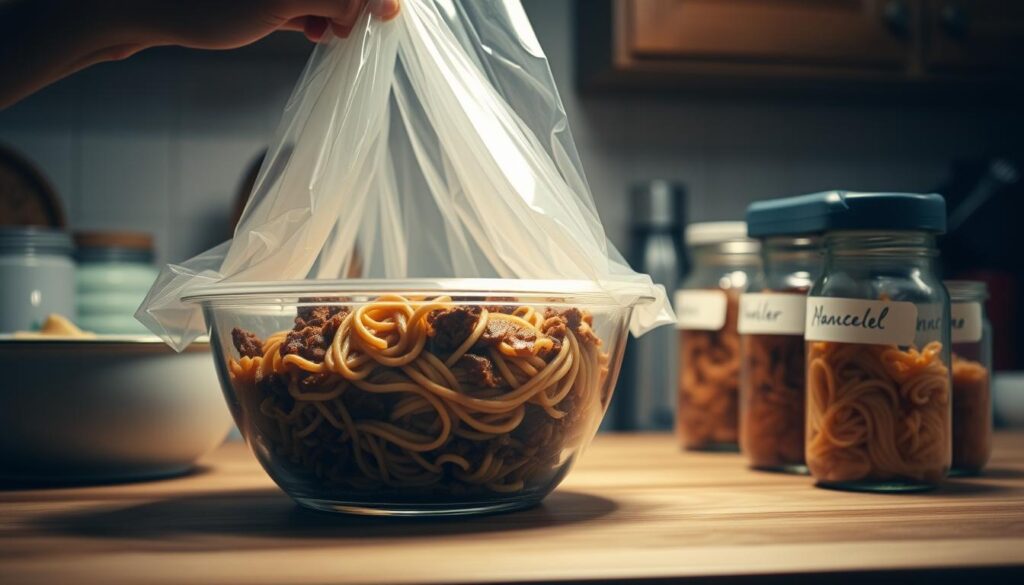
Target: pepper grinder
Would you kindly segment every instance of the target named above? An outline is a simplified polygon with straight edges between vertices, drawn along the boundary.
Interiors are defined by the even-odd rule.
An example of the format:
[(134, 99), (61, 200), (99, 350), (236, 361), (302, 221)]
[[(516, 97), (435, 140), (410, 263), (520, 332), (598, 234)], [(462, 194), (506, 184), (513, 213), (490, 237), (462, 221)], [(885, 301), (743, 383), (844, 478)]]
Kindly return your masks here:
[[(678, 363), (678, 335), (673, 327), (665, 326), (649, 332), (641, 338), (631, 338), (627, 347), (624, 384), (620, 384), (621, 397), (614, 417), (620, 430), (669, 430), (674, 425)], [(683, 228), (685, 224), (685, 189), (683, 185), (665, 180), (654, 180), (635, 186), (631, 194), (631, 241), (628, 260), (635, 270), (650, 275), (653, 281), (664, 286), (667, 291), (675, 291), (686, 272), (687, 264), (682, 239)]]

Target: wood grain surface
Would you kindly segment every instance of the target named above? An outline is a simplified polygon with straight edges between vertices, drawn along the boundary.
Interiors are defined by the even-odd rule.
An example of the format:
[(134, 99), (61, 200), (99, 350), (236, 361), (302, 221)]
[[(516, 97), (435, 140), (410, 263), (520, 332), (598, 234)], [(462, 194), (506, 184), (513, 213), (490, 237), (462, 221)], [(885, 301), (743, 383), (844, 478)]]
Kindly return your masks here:
[(30, 490), (8, 486), (0, 492), (0, 583), (444, 583), (639, 580), (714, 582), (721, 580), (763, 583), (804, 581), (827, 572), (831, 582), (869, 579), (873, 582), (945, 581), (952, 577), (1024, 583), (1024, 434), (998, 434), (990, 471), (983, 477), (953, 480), (932, 494), (874, 495), (814, 489), (809, 478), (747, 471), (738, 455), (681, 453), (665, 435), (601, 435), (568, 480), (537, 509), (473, 519), (417, 520), (338, 516), (300, 510), (270, 482), (243, 444), (226, 444), (204, 460), (202, 469), (189, 476), (162, 481), (105, 486)]

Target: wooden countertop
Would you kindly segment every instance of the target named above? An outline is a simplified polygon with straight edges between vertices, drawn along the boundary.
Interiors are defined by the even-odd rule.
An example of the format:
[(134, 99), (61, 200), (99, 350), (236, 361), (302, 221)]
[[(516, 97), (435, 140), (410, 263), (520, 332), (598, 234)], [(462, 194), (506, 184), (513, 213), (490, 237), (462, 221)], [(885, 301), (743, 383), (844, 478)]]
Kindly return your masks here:
[(670, 437), (662, 435), (601, 435), (568, 480), (541, 506), (529, 511), (471, 519), (417, 520), (337, 516), (301, 510), (274, 487), (243, 444), (226, 444), (204, 460), (202, 470), (190, 476), (164, 481), (97, 487), (33, 490), (0, 490), (0, 583), (287, 583), (389, 583), (659, 580), (790, 582), (821, 572), (833, 573), (832, 581), (862, 579), (861, 571), (874, 572), (873, 578), (905, 582), (909, 578), (985, 577), (991, 581), (1024, 579), (1024, 434), (998, 434), (990, 472), (984, 477), (951, 481), (937, 492), (914, 495), (871, 495), (815, 489), (808, 478), (747, 471), (738, 455), (680, 453)]

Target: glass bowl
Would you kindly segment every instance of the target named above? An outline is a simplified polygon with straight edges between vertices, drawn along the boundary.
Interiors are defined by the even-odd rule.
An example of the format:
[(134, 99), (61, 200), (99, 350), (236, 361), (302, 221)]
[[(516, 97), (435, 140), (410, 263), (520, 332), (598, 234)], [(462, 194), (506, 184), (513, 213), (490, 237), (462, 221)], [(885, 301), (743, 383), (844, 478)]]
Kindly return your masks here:
[(649, 300), (640, 296), (624, 306), (591, 284), (572, 281), (460, 280), (426, 281), (315, 281), (218, 285), (185, 297), (203, 307), (221, 383), (230, 409), (248, 444), (273, 480), (300, 505), (320, 510), (379, 515), (457, 515), (513, 510), (536, 505), (560, 483), (592, 439), (607, 408), (622, 359), (632, 305)]

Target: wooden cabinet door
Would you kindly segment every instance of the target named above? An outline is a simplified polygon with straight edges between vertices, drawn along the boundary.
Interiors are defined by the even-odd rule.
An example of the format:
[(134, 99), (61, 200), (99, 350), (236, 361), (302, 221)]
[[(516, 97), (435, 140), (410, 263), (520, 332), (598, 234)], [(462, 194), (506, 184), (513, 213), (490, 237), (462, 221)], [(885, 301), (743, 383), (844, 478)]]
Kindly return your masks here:
[(914, 2), (904, 0), (628, 0), (628, 42), (634, 58), (671, 58), (706, 62), (851, 67), (863, 69), (904, 69), (911, 55), (910, 49)]
[(1024, 72), (1024, 0), (927, 0), (925, 13), (927, 34), (925, 57), (926, 67), (934, 71), (977, 74), (1017, 71)]

